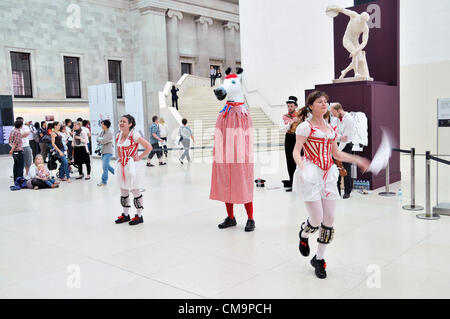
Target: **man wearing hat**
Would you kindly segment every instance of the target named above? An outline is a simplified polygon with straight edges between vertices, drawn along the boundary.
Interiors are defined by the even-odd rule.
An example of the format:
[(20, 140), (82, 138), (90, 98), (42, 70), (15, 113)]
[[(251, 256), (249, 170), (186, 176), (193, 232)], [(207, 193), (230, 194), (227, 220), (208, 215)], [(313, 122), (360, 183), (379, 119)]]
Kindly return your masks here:
[(299, 100), (294, 96), (290, 96), (286, 102), (288, 110), (288, 113), (283, 115), (280, 124), (280, 131), (285, 132), (285, 152), (288, 171), (289, 176), (289, 180), (283, 180), (284, 187), (286, 188), (287, 193), (292, 191), (292, 182), (294, 173), (296, 169), (296, 164), (293, 157), (293, 152), (296, 142), (295, 128), (298, 124), (299, 120), (297, 116), (298, 114), (296, 110), (298, 106), (297, 101)]

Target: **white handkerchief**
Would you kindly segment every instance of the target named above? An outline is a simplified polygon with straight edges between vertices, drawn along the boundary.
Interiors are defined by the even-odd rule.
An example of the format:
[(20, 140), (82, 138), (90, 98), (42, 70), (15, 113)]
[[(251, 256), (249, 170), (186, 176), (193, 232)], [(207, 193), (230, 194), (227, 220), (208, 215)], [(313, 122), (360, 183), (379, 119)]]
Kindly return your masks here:
[(368, 172), (371, 172), (376, 175), (387, 166), (387, 164), (391, 156), (392, 152), (392, 143), (390, 138), (386, 131), (382, 128), (382, 140), (380, 145), (369, 167)]

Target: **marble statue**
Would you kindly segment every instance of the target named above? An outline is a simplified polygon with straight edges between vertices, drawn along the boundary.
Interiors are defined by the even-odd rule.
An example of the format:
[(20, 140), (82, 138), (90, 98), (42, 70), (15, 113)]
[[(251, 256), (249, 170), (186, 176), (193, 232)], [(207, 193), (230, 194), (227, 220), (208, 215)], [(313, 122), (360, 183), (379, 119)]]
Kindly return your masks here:
[[(349, 56), (352, 60), (350, 64), (346, 69), (342, 71), (339, 80), (335, 80), (335, 82), (350, 81), (356, 81), (373, 80), (370, 76), (364, 49), (368, 43), (369, 35), (369, 29), (368, 22), (370, 17), (368, 13), (364, 12), (360, 14), (354, 11), (338, 7), (339, 6), (328, 6), (325, 13), (330, 17), (334, 18), (340, 13), (347, 15), (350, 19), (343, 38), (343, 46), (350, 54)], [(347, 73), (352, 70), (354, 71), (354, 77), (344, 79)], [(362, 33), (362, 41), (360, 44), (359, 40)]]

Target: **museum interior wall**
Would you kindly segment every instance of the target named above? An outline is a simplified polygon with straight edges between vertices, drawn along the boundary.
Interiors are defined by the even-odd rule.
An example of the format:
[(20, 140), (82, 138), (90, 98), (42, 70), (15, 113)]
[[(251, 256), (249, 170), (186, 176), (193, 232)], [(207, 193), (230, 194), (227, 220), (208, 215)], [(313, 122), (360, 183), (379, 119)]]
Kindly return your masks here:
[[(249, 104), (253, 101), (263, 108), (276, 123), (285, 110), (285, 101), (288, 96), (294, 94), (304, 103), (304, 90), (318, 84), (330, 83), (334, 76), (333, 47), (333, 20), (325, 15), (325, 7), (334, 4), (343, 7), (353, 6), (353, 1), (337, 0), (303, 1), (287, 0), (281, 1), (260, 0), (256, 8), (251, 0), (240, 0), (242, 62), (246, 70), (244, 87), (249, 91)], [(409, 148), (415, 146), (418, 152), (436, 151), (436, 99), (450, 97), (450, 83), (448, 75), (450, 70), (450, 21), (447, 16), (450, 11), (450, 2), (445, 0), (435, 0), (429, 5), (419, 0), (402, 0), (400, 4), (400, 108), (401, 112), (400, 129), (401, 148)], [(270, 20), (280, 23), (266, 23)], [(257, 7), (258, 15), (253, 14)], [(418, 130), (417, 125), (424, 128)]]

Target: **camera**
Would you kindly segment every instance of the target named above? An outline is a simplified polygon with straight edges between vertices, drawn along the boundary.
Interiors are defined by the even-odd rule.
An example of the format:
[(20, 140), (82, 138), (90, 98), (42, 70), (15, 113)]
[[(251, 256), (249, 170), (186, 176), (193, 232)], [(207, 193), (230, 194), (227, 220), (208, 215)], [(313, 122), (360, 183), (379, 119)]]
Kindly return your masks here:
[(103, 155), (102, 154), (102, 149), (101, 145), (98, 145), (94, 152), (96, 154), (99, 156)]

